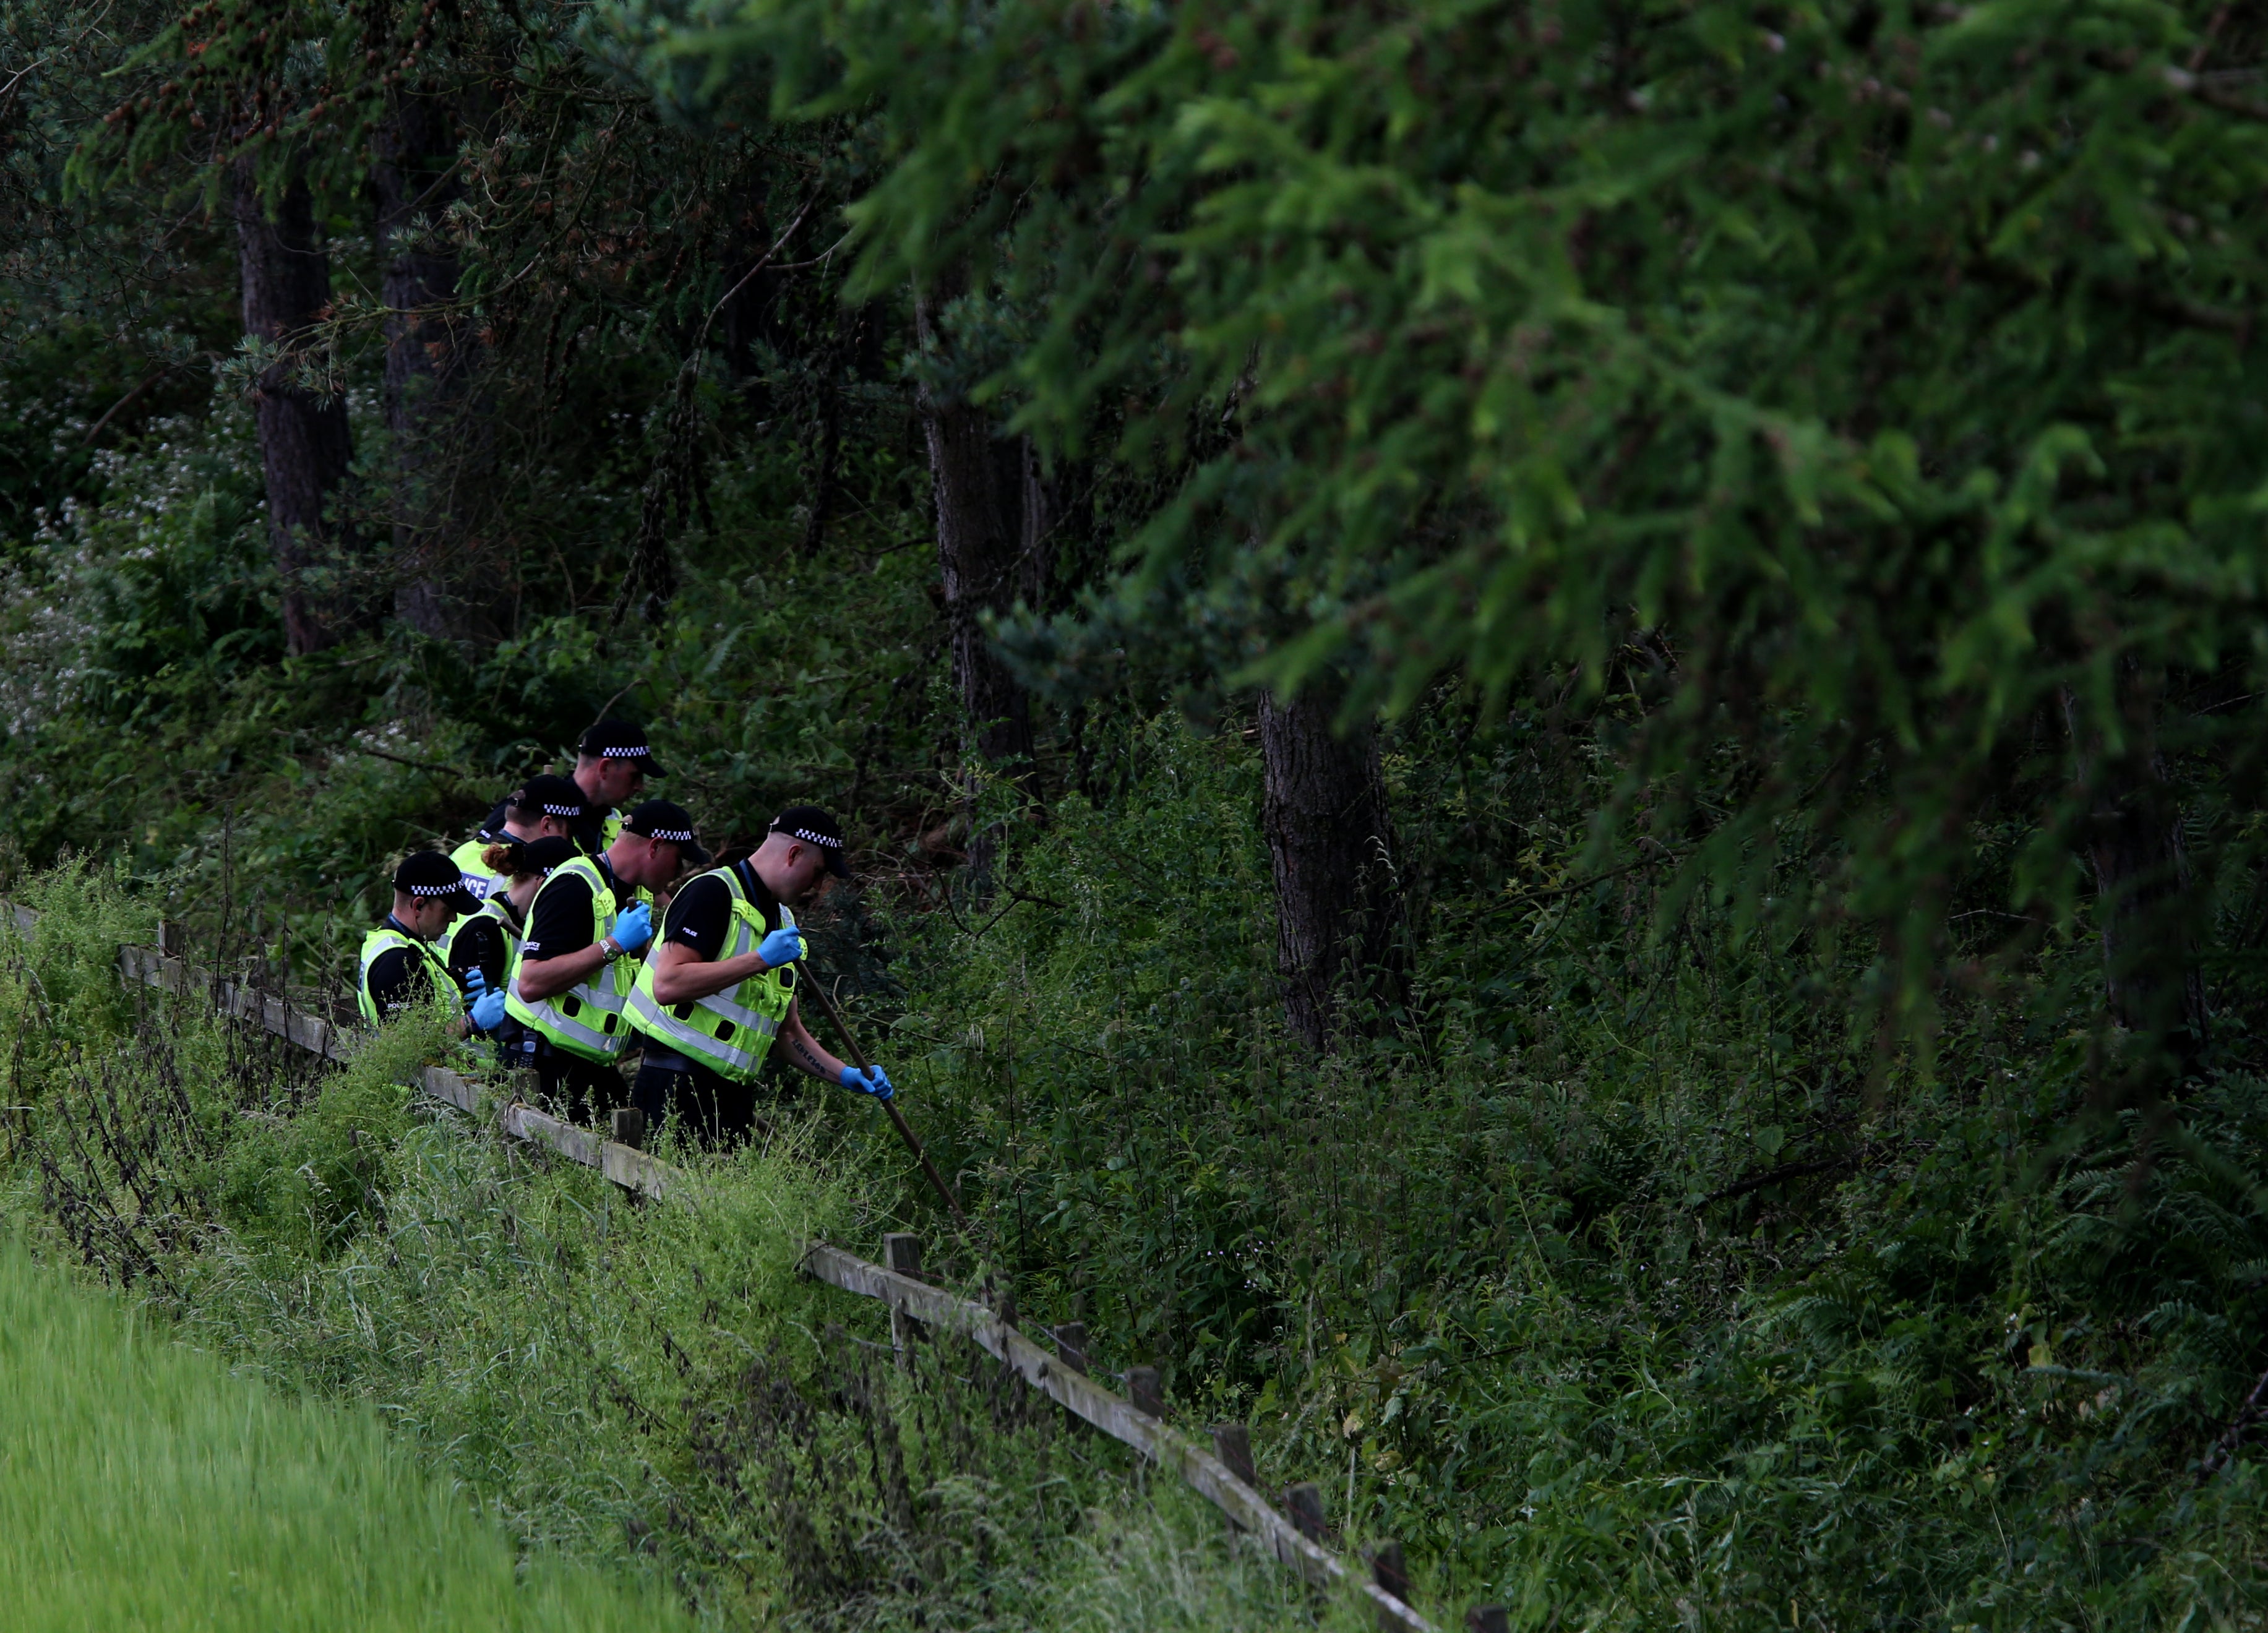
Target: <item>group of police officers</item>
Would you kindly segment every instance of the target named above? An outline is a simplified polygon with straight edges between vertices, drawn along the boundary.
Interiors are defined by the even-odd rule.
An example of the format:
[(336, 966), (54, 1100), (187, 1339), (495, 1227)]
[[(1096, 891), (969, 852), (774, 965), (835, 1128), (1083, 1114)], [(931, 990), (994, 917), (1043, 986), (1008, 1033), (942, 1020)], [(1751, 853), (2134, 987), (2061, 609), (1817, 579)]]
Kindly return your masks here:
[[(357, 991), (362, 1014), (372, 1024), (440, 992), (458, 997), (468, 1032), (492, 1040), (504, 1065), (533, 1069), (545, 1100), (578, 1121), (604, 1114), (625, 1099), (620, 1063), (635, 1048), (641, 1060), (626, 1097), (656, 1127), (673, 1115), (695, 1139), (725, 1144), (744, 1136), (755, 1119), (756, 1077), (775, 1044), (800, 1071), (886, 1100), (895, 1092), (883, 1069), (852, 1067), (821, 1048), (797, 1012), (795, 975), (806, 950), (793, 913), (847, 870), (842, 831), (823, 809), (799, 805), (779, 813), (753, 851), (712, 861), (686, 811), (666, 799), (639, 799), (648, 778), (664, 776), (640, 727), (604, 719), (583, 736), (573, 776), (534, 776), (499, 802), (479, 833), (449, 855), (429, 850), (408, 856), (394, 872), (393, 908), (363, 945)], [(658, 897), (666, 908), (657, 938), (653, 913)]]

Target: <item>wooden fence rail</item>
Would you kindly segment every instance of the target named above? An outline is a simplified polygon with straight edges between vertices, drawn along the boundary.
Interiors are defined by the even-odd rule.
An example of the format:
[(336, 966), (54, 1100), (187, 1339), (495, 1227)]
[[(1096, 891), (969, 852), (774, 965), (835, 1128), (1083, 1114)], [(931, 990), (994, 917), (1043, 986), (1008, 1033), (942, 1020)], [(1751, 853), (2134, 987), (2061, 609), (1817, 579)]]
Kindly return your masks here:
[[(352, 1033), (328, 1020), (291, 1009), (282, 997), (203, 972), (155, 948), (122, 946), (119, 967), (127, 978), (181, 996), (202, 996), (223, 1013), (254, 1025), (324, 1059), (341, 1063), (350, 1052)], [(509, 1097), (490, 1096), (497, 1125), (509, 1136), (546, 1146), (578, 1163), (599, 1170), (614, 1182), (644, 1196), (659, 1198), (683, 1178), (672, 1168), (631, 1145), (570, 1124)], [(423, 1066), (413, 1085), (471, 1115), (480, 1115), (483, 1097), (480, 1083), (444, 1067)], [(19, 925), (29, 910), (18, 908)]]
[[(1130, 1400), (1086, 1376), (1087, 1337), (1083, 1324), (1056, 1328), (1057, 1351), (1045, 1350), (990, 1309), (918, 1279), (918, 1239), (902, 1234), (887, 1243), (893, 1269), (873, 1264), (823, 1241), (808, 1245), (799, 1269), (831, 1286), (883, 1302), (890, 1308), (894, 1341), (903, 1348), (924, 1324), (962, 1333), (1077, 1416), (1178, 1475), (1279, 1562), (1317, 1587), (1351, 1586), (1372, 1602), (1381, 1633), (1440, 1633), (1405, 1601), (1407, 1578), (1399, 1545), (1388, 1541), (1374, 1548), (1369, 1571), (1356, 1570), (1323, 1545), (1320, 1493), (1308, 1487), (1292, 1487), (1291, 1517), (1278, 1511), (1259, 1490), (1244, 1425), (1215, 1425), (1211, 1453), (1162, 1422), (1164, 1405), (1152, 1369), (1130, 1368)], [(577, 1127), (444, 1068), (424, 1065), (412, 1085), (475, 1118), (489, 1105), (500, 1130), (598, 1171), (625, 1189), (652, 1199), (691, 1190), (688, 1177), (626, 1141)], [(283, 997), (193, 967), (166, 950), (129, 945), (121, 948), (118, 967), (127, 979), (179, 996), (202, 997), (223, 1013), (252, 1025), (328, 1061), (342, 1062), (352, 1053), (354, 1033), (327, 1019), (292, 1009)], [(1475, 1633), (1500, 1633), (1506, 1623), (1502, 1607), (1477, 1605), (1466, 1618)], [(14, 905), (15, 923), (27, 936), (37, 926), (36, 912)]]
[(1180, 1476), (1283, 1563), (1320, 1587), (1351, 1584), (1372, 1602), (1382, 1629), (1437, 1633), (1432, 1623), (1373, 1579), (1364, 1579), (1277, 1511), (1245, 1476), (1130, 1400), (1099, 1385), (1064, 1357), (1044, 1350), (989, 1308), (821, 1241), (807, 1248), (802, 1267), (807, 1274), (836, 1288), (885, 1302), (896, 1316), (967, 1335), (1036, 1388), (1080, 1418)]

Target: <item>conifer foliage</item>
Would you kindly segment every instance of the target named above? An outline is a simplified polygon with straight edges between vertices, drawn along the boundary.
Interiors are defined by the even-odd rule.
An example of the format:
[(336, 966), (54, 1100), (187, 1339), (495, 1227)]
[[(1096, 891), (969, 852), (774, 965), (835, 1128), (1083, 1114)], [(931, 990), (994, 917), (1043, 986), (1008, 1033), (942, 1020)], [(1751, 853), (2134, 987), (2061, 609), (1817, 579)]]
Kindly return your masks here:
[[(930, 1228), (928, 1195), (865, 1104), (789, 1081), (765, 1151), (674, 1153), (750, 1212), (639, 1213), (675, 1323), (576, 1349), (519, 1230), (411, 1232), (490, 1209), (491, 1169), (560, 1208), (559, 1265), (604, 1284), (616, 1225), (558, 1176), (419, 1119), (372, 1062), (339, 1078), (173, 1068), (109, 981), (109, 948), (160, 912), (238, 973), (317, 1004), (384, 907), (402, 851), (462, 842), (496, 799), (611, 712), (648, 729), (675, 798), (719, 850), (806, 800), (843, 817), (856, 876), (806, 914), (814, 975), (848, 1007), (975, 1222), (946, 1258), (1042, 1324), (1085, 1323), (1098, 1369), (1160, 1366), (1175, 1413), (1248, 1422), (1268, 1481), (1323, 1482), (1348, 1541), (1403, 1541), (1430, 1610), (1493, 1598), (1524, 1628), (2250, 1626), (2268, 1605), (2259, 1416), (2268, 1397), (2268, 385), (2257, 330), (2268, 251), (2268, 26), (2220, 0), (1100, 2), (1096, 0), (0, 0), (0, 888), (58, 927), (0, 969), (23, 1127), (131, 1129), (154, 1070), (217, 1108), (184, 1159), (123, 1135), (40, 1175), (56, 1230), (136, 1202), (131, 1255), (77, 1249), (295, 1383), (384, 1401), (482, 1498), (668, 1575), (704, 1613), (865, 1625), (1144, 1625), (1142, 1554), (1012, 1457), (749, 1504), (774, 1419), (881, 1435), (865, 1383), (808, 1416), (843, 1347), (816, 1308), (752, 1420), (747, 1351), (712, 1306), (790, 1296), (790, 1193), (827, 1197), (796, 1229)], [(1079, 1560), (1077, 1615), (992, 1570), (1026, 1511)], [(619, 1501), (557, 1397), (615, 1401), (651, 1481)], [(516, 1389), (509, 1471), (450, 1402), (474, 1376)], [(900, 1594), (882, 1534), (953, 1569)], [(778, 1601), (746, 1561), (776, 1546), (800, 1585)]]
[[(2169, 756), (2209, 752), (2249, 779), (2264, 559), (2260, 353), (2250, 344), (2263, 243), (2268, 107), (2251, 89), (2261, 41), (2232, 8), (2004, 0), (1972, 7), (1272, 3), (1231, 8), (1007, 5), (971, 13), (770, 1), (626, 25), (650, 77), (742, 105), (753, 73), (782, 117), (858, 109), (885, 131), (892, 162), (853, 210), (871, 283), (979, 261), (1014, 313), (985, 387), (1046, 450), (1173, 466), (1173, 497), (1130, 534), (1116, 607), (1013, 636), (1043, 666), (1155, 620), (1227, 610), (1255, 638), (1233, 673), (1290, 689), (1329, 669), (1352, 681), (1344, 720), (1411, 705), (1445, 673), (1502, 702), (1555, 666), (1646, 705), (1624, 760), (1653, 841), (1737, 879), (1796, 829), (1835, 854), (1808, 907), (1882, 924), (1904, 982), (1929, 979), (1950, 882), (1976, 861), (1970, 824), (2015, 806), (2043, 837), (1997, 907), (2051, 920), (2069, 913), (2076, 881), (2058, 858), (2074, 839), (2089, 850), (2112, 922), (2110, 982), (2131, 1025), (2194, 1041), (2205, 1027), (2183, 951), (2189, 874), (2164, 783)], [(1728, 752), (1746, 762), (1734, 821), (1710, 811), (1694, 769)]]

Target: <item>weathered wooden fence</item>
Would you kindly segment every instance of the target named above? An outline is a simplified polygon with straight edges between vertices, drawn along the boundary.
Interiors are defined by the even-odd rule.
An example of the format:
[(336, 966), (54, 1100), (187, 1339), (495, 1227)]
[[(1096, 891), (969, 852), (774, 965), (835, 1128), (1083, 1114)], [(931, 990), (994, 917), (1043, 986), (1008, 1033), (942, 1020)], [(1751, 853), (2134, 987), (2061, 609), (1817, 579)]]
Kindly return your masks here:
[[(1402, 1547), (1388, 1541), (1371, 1549), (1366, 1569), (1355, 1569), (1322, 1544), (1328, 1530), (1320, 1486), (1300, 1482), (1285, 1490), (1286, 1514), (1270, 1503), (1261, 1490), (1245, 1424), (1211, 1426), (1210, 1452), (1169, 1424), (1155, 1368), (1130, 1367), (1126, 1396), (1112, 1392), (1089, 1377), (1085, 1326), (1057, 1326), (1044, 1350), (988, 1306), (961, 1298), (922, 1278), (920, 1239), (895, 1233), (884, 1239), (887, 1266), (870, 1262), (825, 1241), (809, 1243), (800, 1266), (803, 1272), (837, 1289), (884, 1302), (890, 1309), (894, 1341), (902, 1353), (931, 1326), (964, 1334), (1068, 1411), (1181, 1478), (1223, 1512), (1236, 1532), (1317, 1587), (1350, 1587), (1370, 1601), (1384, 1633), (1440, 1633), (1406, 1601), (1408, 1580)], [(556, 1151), (638, 1195), (654, 1199), (694, 1189), (693, 1180), (643, 1151), (643, 1116), (616, 1112), (611, 1137), (565, 1122), (453, 1070), (426, 1065), (412, 1085), (472, 1116), (488, 1107), (504, 1134)], [(352, 1050), (352, 1030), (292, 1008), (282, 997), (195, 967), (178, 955), (162, 924), (158, 948), (122, 946), (118, 965), (126, 979), (180, 996), (202, 998), (219, 1011), (329, 1061), (342, 1062)], [(1507, 1633), (1507, 1612), (1499, 1606), (1472, 1607), (1465, 1622), (1469, 1633)], [(18, 928), (29, 935), (38, 916), (20, 905), (12, 910)]]
[[(1320, 1541), (1324, 1530), (1320, 1490), (1311, 1484), (1292, 1487), (1291, 1518), (1278, 1512), (1260, 1491), (1245, 1424), (1216, 1424), (1210, 1453), (1163, 1421), (1165, 1410), (1155, 1369), (1138, 1366), (1129, 1371), (1129, 1397), (1109, 1391), (1088, 1376), (1084, 1326), (1054, 1331), (1054, 1350), (1044, 1350), (985, 1305), (960, 1298), (920, 1278), (920, 1240), (909, 1233), (884, 1239), (888, 1267), (871, 1263), (828, 1243), (811, 1243), (802, 1263), (806, 1273), (837, 1288), (886, 1302), (893, 1313), (894, 1338), (902, 1350), (926, 1325), (964, 1334), (1068, 1411), (1179, 1476), (1225, 1513), (1235, 1529), (1316, 1586), (1352, 1585), (1373, 1604), (1381, 1629), (1435, 1633), (1431, 1624), (1406, 1603), (1407, 1580), (1401, 1548), (1391, 1542), (1374, 1550), (1370, 1572), (1359, 1576)], [(1475, 1611), (1474, 1627), (1488, 1625), (1484, 1607)]]

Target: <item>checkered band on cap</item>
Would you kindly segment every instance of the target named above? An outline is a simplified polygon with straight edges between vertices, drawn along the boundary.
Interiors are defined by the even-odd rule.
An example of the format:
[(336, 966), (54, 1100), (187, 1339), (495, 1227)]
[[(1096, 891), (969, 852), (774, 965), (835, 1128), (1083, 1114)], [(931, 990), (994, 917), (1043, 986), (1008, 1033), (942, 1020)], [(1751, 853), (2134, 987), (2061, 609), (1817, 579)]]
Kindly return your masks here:
[(548, 814), (563, 817), (574, 817), (582, 815), (584, 807), (580, 805), (571, 805), (545, 801), (541, 807)]
[(797, 837), (826, 849), (838, 850), (843, 848), (843, 841), (838, 838), (821, 835), (806, 828), (798, 828), (788, 831)]
[(435, 897), (453, 894), (464, 887), (461, 876), (458, 881), (444, 884), (423, 885), (413, 885), (408, 887), (408, 894), (421, 897)]
[(649, 758), (651, 752), (649, 746), (642, 742), (630, 745), (610, 745), (603, 747), (599, 752), (601, 758)]
[(655, 828), (643, 836), (653, 839), (682, 844), (693, 842), (696, 835), (689, 829)]

